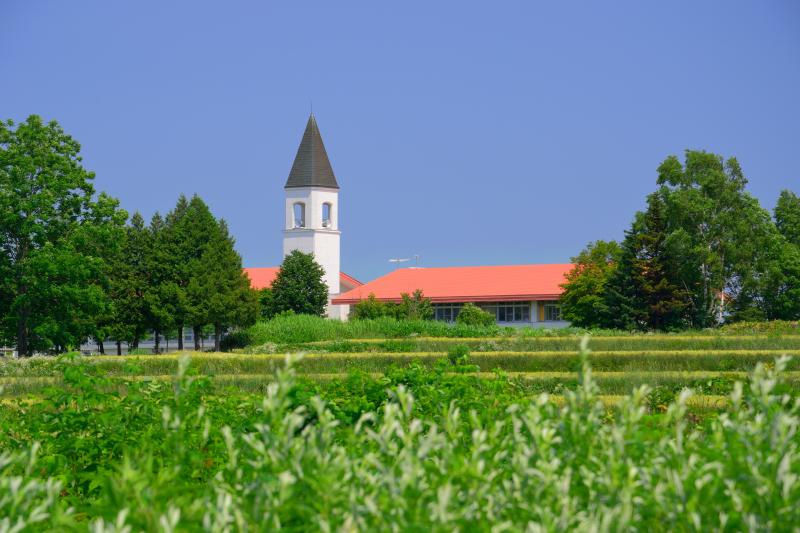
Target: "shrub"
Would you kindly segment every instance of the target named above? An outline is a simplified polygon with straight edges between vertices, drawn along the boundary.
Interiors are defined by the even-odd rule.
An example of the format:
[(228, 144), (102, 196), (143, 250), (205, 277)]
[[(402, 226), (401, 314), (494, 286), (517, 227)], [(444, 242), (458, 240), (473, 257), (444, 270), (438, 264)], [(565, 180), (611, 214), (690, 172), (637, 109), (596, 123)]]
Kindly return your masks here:
[(468, 346), (464, 344), (458, 344), (451, 347), (448, 351), (448, 359), (452, 365), (457, 366), (461, 366), (466, 364), (468, 360), (470, 352)]
[(386, 317), (400, 318), (400, 308), (398, 304), (391, 302), (384, 302), (377, 299), (372, 292), (366, 300), (362, 300), (353, 306), (350, 318), (358, 320), (361, 319), (374, 319)]
[(252, 341), (249, 330), (245, 329), (237, 329), (226, 334), (222, 339), (220, 345), (221, 351), (228, 352), (234, 349), (242, 349), (248, 346)]
[(495, 324), (495, 317), (490, 313), (481, 309), (472, 303), (466, 303), (461, 309), (456, 319), (457, 324), (480, 326), (490, 326)]
[(411, 296), (406, 293), (401, 294), (402, 300), (400, 306), (402, 318), (406, 318), (412, 320), (432, 320), (434, 317), (434, 311), (430, 299), (424, 297), (422, 289), (416, 289)]

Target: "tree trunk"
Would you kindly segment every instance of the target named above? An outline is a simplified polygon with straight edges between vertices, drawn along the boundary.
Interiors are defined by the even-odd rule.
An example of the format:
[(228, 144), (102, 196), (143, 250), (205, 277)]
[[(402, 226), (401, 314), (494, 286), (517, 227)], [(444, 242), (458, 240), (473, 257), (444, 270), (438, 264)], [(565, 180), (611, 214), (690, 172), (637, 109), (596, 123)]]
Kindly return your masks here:
[[(19, 312), (17, 332), (17, 349), (18, 357), (27, 357), (31, 355), (30, 350), (27, 325), (28, 315), (29, 314), (27, 306), (23, 305)], [(23, 287), (21, 294), (25, 294), (25, 290)]]
[(202, 327), (195, 325), (193, 328), (194, 346), (195, 351), (201, 351), (201, 343)]
[(117, 355), (120, 356), (122, 355), (122, 345), (121, 347), (122, 342), (119, 340), (117, 340), (116, 343), (117, 351)]
[(184, 338), (183, 340), (184, 332), (184, 328), (181, 324), (178, 329), (178, 350), (181, 351), (184, 349)]
[(158, 331), (154, 331), (154, 353), (157, 354), (160, 352), (160, 334)]
[(98, 350), (101, 355), (105, 355), (104, 344), (103, 340), (101, 339), (97, 339)]
[(218, 353), (221, 349), (220, 345), (222, 328), (220, 324), (214, 324), (214, 351)]
[(136, 335), (133, 340), (129, 347), (129, 352), (130, 350), (131, 349), (138, 349), (140, 340), (139, 335)]

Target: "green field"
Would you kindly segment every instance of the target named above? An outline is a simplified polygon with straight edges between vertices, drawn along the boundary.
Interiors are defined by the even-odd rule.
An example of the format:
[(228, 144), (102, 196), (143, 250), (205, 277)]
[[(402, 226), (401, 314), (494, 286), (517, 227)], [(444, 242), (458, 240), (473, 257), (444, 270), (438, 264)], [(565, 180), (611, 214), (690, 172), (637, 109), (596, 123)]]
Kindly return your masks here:
[(800, 336), (765, 334), (632, 335), (595, 333), (588, 341), (591, 353), (580, 352), (581, 332), (479, 332), (458, 330), (456, 336), (402, 335), (397, 324), (362, 329), (363, 338), (336, 334), (340, 325), (302, 331), (294, 331), (290, 322), (258, 326), (257, 330), (277, 329), (274, 337), (256, 339), (238, 353), (193, 353), (152, 356), (50, 357), (0, 361), (0, 530), (100, 531), (137, 530), (217, 531), (304, 530), (589, 530), (652, 529), (659, 530), (791, 530), (800, 520), (800, 436)]

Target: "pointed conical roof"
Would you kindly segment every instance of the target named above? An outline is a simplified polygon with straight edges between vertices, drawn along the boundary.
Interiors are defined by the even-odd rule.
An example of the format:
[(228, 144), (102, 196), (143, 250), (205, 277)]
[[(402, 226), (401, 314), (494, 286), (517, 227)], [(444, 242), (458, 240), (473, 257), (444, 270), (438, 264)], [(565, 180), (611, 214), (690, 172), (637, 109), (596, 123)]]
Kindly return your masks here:
[(310, 116), (286, 184), (284, 188), (316, 187), (339, 188), (325, 149), (313, 112)]

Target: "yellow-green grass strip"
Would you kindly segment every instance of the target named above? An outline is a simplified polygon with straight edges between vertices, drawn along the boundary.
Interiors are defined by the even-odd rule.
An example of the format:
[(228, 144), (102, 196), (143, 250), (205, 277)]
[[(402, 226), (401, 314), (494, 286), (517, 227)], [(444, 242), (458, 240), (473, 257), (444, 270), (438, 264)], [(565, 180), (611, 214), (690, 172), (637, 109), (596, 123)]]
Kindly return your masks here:
[[(328, 340), (310, 341), (302, 344), (309, 345), (316, 345), (334, 342), (348, 342), (378, 343), (392, 341), (415, 340), (419, 341), (448, 343), (489, 341), (508, 342), (523, 341), (562, 342), (566, 339), (580, 340), (583, 336), (578, 334), (571, 336), (491, 337), (437, 337), (415, 336), (396, 338), (345, 338), (338, 340)], [(698, 335), (672, 335), (644, 334), (642, 335), (620, 336), (597, 336), (589, 335), (590, 341), (611, 339), (616, 340), (622, 339), (651, 340), (669, 340), (722, 339), (740, 340), (761, 339), (772, 339), (776, 338), (800, 340), (800, 335), (724, 335), (720, 334)]]
[[(800, 369), (800, 350), (771, 349), (767, 350), (672, 350), (594, 351), (588, 360), (596, 371), (750, 371), (760, 362), (769, 363), (784, 354), (795, 356), (788, 370)], [(294, 364), (298, 372), (311, 373), (346, 372), (356, 370), (367, 372), (380, 372), (388, 370), (392, 365), (402, 367), (416, 363), (429, 368), (446, 358), (441, 352), (379, 352), (343, 353), (306, 353)], [(559, 351), (496, 351), (471, 353), (467, 361), (487, 372), (496, 368), (511, 372), (574, 371), (579, 366), (580, 358), (576, 353)], [(215, 353), (189, 353), (192, 369), (202, 374), (258, 374), (271, 373), (285, 365), (286, 356), (273, 354), (250, 355)], [(147, 356), (95, 356), (83, 358), (84, 362), (95, 365), (100, 372), (109, 375), (162, 375), (173, 374), (177, 371), (179, 354)], [(34, 358), (0, 364), (0, 377), (58, 375), (58, 367), (54, 359)]]

